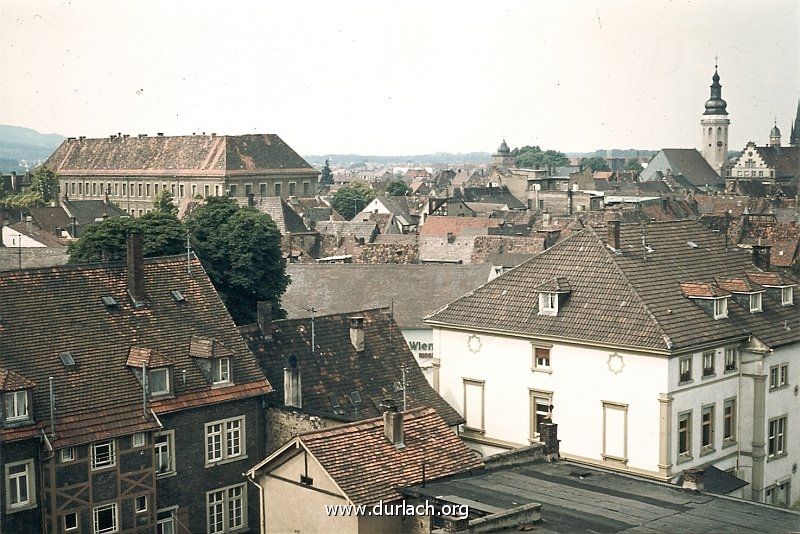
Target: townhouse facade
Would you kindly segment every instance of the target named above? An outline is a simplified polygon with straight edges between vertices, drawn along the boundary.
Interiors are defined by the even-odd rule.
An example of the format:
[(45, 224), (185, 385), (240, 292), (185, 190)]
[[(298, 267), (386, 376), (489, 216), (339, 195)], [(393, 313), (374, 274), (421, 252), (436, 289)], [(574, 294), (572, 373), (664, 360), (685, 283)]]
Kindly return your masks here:
[(79, 200), (101, 200), (106, 196), (132, 216), (140, 216), (153, 208), (153, 203), (162, 191), (168, 191), (181, 208), (195, 198), (228, 195), (246, 203), (250, 198), (279, 197), (284, 199), (294, 196), (313, 197), (317, 190), (318, 172), (276, 134), (227, 135), (151, 136), (144, 135), (132, 136), (120, 134), (101, 139), (67, 138), (45, 163), (59, 176), (60, 195)]
[(259, 523), (258, 496), (241, 474), (264, 454), (265, 431), (262, 401), (271, 388), (196, 258), (174, 257), (143, 259), (140, 234), (128, 237), (128, 259), (125, 263), (80, 266), (72, 265), (0, 273), (0, 394), (3, 398), (0, 431), (0, 495), (0, 528), (3, 532), (88, 533), (141, 532), (171, 533), (256, 531)]
[(794, 299), (796, 280), (770, 269), (768, 246), (756, 247), (754, 254), (725, 244), (724, 238), (689, 221), (624, 226), (612, 220), (605, 230), (586, 228), (425, 319), (433, 327), (435, 355), (440, 361), (440, 393), (466, 418), (460, 435), (484, 456), (538, 442), (542, 421), (558, 422), (562, 457), (673, 482), (686, 469), (714, 466), (747, 482), (736, 494), (759, 501), (788, 506), (800, 497), (796, 472), (800, 445), (788, 430), (799, 416), (796, 393), (800, 387), (800, 321)]

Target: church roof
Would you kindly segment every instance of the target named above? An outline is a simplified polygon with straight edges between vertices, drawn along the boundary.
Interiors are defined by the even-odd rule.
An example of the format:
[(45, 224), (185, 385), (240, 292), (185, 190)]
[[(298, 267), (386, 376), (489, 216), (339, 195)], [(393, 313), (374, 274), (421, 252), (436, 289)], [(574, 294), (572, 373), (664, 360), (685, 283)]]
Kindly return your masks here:
[(503, 139), (501, 145), (498, 147), (497, 152), (499, 154), (510, 154), (510, 150), (507, 144), (506, 143), (505, 139)]

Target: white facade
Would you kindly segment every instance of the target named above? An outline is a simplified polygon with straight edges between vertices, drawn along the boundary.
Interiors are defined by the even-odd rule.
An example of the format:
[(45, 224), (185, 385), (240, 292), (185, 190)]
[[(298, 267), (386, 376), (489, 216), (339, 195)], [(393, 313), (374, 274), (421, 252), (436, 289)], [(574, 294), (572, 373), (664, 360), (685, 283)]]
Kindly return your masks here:
[[(800, 459), (799, 407), (800, 347), (795, 345), (763, 354), (734, 345), (710, 347), (694, 353), (670, 355), (576, 344), (436, 327), (433, 331), (434, 357), (440, 361), (440, 394), (465, 417), (467, 423), (460, 433), (470, 446), (485, 456), (525, 445), (538, 438), (533, 427), (536, 414), (550, 402), (552, 422), (557, 423), (562, 456), (665, 480), (674, 480), (684, 469), (712, 465), (751, 483), (736, 494), (762, 501), (771, 487), (773, 496), (788, 483), (790, 504), (800, 499), (800, 479), (794, 472)], [(770, 422), (786, 416), (783, 452), (769, 457)], [(786, 383), (770, 389), (770, 368), (788, 364)], [(688, 436), (681, 452), (681, 420), (688, 420)], [(688, 360), (692, 377), (681, 376), (681, 360)], [(536, 348), (549, 350), (549, 366), (543, 365), (545, 352), (535, 359)], [(735, 359), (733, 368), (726, 368), (726, 348)], [(768, 496), (771, 502), (780, 503), (782, 499)], [(754, 433), (754, 420), (761, 432)]]
[(439, 362), (434, 357), (433, 332), (431, 328), (403, 328), (402, 334), (429, 384), (437, 391), (439, 386)]
[(702, 133), (702, 153), (704, 158), (719, 176), (723, 176), (723, 170), (726, 164), (728, 147), (728, 129), (730, 122), (727, 115), (704, 115), (701, 121)]
[(2, 229), (2, 243), (4, 247), (23, 248), (43, 248), (47, 246), (26, 235), (19, 232), (8, 226), (4, 226)]

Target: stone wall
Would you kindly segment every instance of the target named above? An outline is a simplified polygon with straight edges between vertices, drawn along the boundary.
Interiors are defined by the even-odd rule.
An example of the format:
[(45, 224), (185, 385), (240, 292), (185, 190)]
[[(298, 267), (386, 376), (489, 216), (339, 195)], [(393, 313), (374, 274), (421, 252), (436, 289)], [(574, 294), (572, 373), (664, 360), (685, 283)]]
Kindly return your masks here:
[(295, 437), (299, 433), (328, 427), (344, 423), (309, 415), (304, 413), (270, 406), (266, 412), (266, 456), (268, 456)]

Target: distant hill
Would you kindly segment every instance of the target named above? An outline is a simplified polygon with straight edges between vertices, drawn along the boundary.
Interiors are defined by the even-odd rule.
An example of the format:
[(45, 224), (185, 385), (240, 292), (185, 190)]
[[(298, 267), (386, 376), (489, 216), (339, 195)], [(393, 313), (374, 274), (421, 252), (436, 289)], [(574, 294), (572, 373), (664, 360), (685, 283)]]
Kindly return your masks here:
[(606, 157), (623, 158), (646, 157), (651, 157), (657, 153), (657, 150), (643, 149), (599, 149), (593, 152), (568, 152), (566, 156), (573, 157)]
[(0, 172), (23, 172), (28, 168), (32, 168), (49, 157), (66, 137), (57, 134), (42, 134), (32, 129), (22, 127), (6, 125), (0, 125)]
[(322, 166), (327, 158), (331, 165), (338, 166), (360, 165), (368, 163), (375, 164), (388, 164), (407, 165), (431, 163), (444, 164), (468, 163), (475, 164), (486, 163), (490, 161), (491, 155), (487, 152), (454, 153), (438, 152), (433, 154), (415, 155), (381, 156), (368, 156), (353, 154), (307, 155), (303, 156), (310, 164)]

